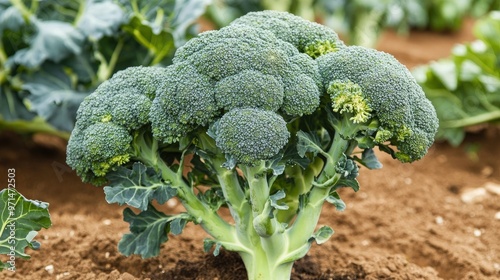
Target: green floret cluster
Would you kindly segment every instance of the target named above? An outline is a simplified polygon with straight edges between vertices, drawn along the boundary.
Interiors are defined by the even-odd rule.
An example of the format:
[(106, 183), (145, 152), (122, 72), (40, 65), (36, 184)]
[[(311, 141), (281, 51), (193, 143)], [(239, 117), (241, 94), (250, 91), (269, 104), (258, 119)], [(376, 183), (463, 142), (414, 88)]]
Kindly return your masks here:
[(347, 87), (343, 84), (346, 80), (351, 88), (353, 83), (360, 88), (358, 90), (366, 102), (370, 111), (366, 111), (366, 117), (369, 112), (380, 122), (377, 130), (381, 131), (377, 136), (375, 142), (388, 141), (397, 148), (396, 157), (403, 162), (410, 162), (419, 159), (426, 154), (427, 150), (433, 143), (438, 124), (434, 109), (407, 68), (390, 55), (386, 53), (362, 47), (352, 46), (320, 57), (316, 60), (323, 78), (324, 86), (329, 89), (329, 93), (333, 94), (334, 108), (341, 97), (337, 95), (338, 88)]
[[(335, 32), (320, 25), (312, 23), (287, 13), (278, 13), (281, 20), (293, 22), (286, 31), (290, 37), (285, 40), (282, 34), (273, 29), (267, 30), (255, 25), (255, 20), (270, 21), (272, 17), (265, 13), (251, 13), (239, 19), (247, 19), (216, 31), (205, 32), (188, 42), (176, 52), (172, 65), (167, 68), (167, 77), (153, 102), (150, 118), (154, 137), (165, 143), (176, 143), (190, 133), (218, 120), (231, 111), (249, 108), (256, 108), (269, 112), (274, 112), (282, 120), (311, 114), (320, 106), (320, 98), (323, 85), (317, 64), (312, 57), (304, 53), (305, 47), (320, 41), (329, 42), (340, 48), (344, 47)], [(233, 150), (221, 146), (222, 151), (238, 159), (243, 160), (243, 155), (236, 156)], [(248, 154), (246, 158), (263, 159), (261, 154), (268, 154), (265, 150), (252, 154)], [(302, 29), (305, 36), (296, 41), (294, 35), (297, 28)], [(278, 140), (281, 149), (285, 145)]]
[(345, 44), (341, 41), (336, 33), (332, 29), (317, 23), (305, 20), (300, 17), (277, 11), (263, 11), (250, 13), (233, 21), (230, 25), (241, 25), (250, 26), (264, 30), (268, 30), (274, 33), (278, 38), (295, 46), (300, 52), (305, 53), (315, 58), (327, 53), (336, 51), (345, 48)]
[(90, 182), (96, 184), (101, 184), (105, 182), (105, 175), (113, 169), (126, 163), (133, 157), (134, 145), (133, 140), (138, 130), (149, 124), (149, 115), (156, 89), (162, 84), (166, 77), (165, 69), (156, 67), (146, 67), (138, 66), (117, 72), (111, 79), (101, 84), (92, 94), (85, 98), (78, 110), (76, 126), (69, 140), (67, 149), (68, 153), (67, 162), (85, 182)]
[(287, 144), (290, 134), (282, 117), (272, 111), (268, 111), (252, 108), (240, 109), (233, 110), (225, 114), (218, 122), (215, 126), (215, 137), (216, 145), (228, 154), (234, 157), (237, 162), (248, 165), (254, 165), (261, 160), (266, 160), (274, 156)]

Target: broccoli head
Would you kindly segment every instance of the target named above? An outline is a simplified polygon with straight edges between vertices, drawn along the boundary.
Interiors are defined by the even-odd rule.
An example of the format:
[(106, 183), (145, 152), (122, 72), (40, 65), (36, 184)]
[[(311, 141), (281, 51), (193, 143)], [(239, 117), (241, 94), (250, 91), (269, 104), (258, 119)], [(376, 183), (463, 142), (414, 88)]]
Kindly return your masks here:
[(345, 45), (334, 31), (324, 26), (317, 23), (311, 22), (287, 12), (273, 11), (260, 11), (249, 13), (237, 19), (230, 24), (235, 25), (243, 25), (250, 26), (264, 30), (269, 30), (280, 39), (291, 44), (297, 48), (301, 53), (305, 53), (314, 58), (316, 58), (327, 53), (334, 52), (345, 47)]
[(165, 69), (156, 67), (140, 67), (131, 67), (118, 72), (109, 80), (103, 83), (91, 94), (84, 99), (77, 112), (77, 121), (68, 143), (67, 152), (67, 163), (82, 177), (83, 181), (98, 184), (105, 182), (105, 175), (116, 167), (124, 164), (134, 157), (135, 136), (141, 128), (149, 125), (149, 114), (157, 89), (165, 78)]
[[(424, 156), (433, 142), (438, 123), (435, 111), (431, 104), (426, 98), (422, 90), (406, 67), (400, 63), (392, 56), (386, 53), (362, 47), (353, 46), (319, 57), (317, 60), (324, 85), (331, 98), (333, 111), (344, 116), (348, 116), (353, 123), (366, 124), (363, 132), (369, 131), (375, 144), (383, 144), (388, 141), (399, 150), (394, 154), (401, 162), (409, 162), (419, 159)], [(373, 127), (374, 119), (377, 123), (377, 128)], [(354, 135), (353, 131), (346, 134)]]
[(286, 123), (282, 117), (274, 112), (251, 108), (244, 109), (235, 109), (223, 115), (215, 126), (215, 137), (216, 145), (227, 155), (234, 158), (237, 162), (248, 165), (253, 165), (257, 162), (263, 160), (268, 160), (274, 156), (287, 144), (290, 134), (286, 126)]

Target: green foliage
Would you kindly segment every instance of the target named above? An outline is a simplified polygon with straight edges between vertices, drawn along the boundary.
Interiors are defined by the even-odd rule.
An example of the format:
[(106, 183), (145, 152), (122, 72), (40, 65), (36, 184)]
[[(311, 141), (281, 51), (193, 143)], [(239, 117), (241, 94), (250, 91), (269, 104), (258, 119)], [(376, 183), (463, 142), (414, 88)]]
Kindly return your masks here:
[(25, 1), (17, 0), (1, 0), (0, 5), (0, 130), (8, 129), (22, 133), (47, 132), (67, 139), (74, 126), (77, 108), (86, 96), (95, 90), (98, 85), (107, 80), (116, 72), (130, 66), (145, 65), (169, 64), (175, 50), (194, 34), (190, 28), (204, 12), (209, 0), (190, 0), (186, 1), (164, 0), (147, 1), (141, 0), (128, 1), (114, 0)]
[(464, 138), (467, 127), (489, 123), (498, 123), (500, 119), (500, 73), (499, 69), (500, 53), (500, 16), (499, 12), (491, 12), (490, 14), (477, 22), (474, 29), (477, 40), (470, 43), (455, 46), (451, 56), (415, 69), (413, 73), (436, 109), (440, 124), (436, 138), (446, 140), (455, 145), (459, 145)]
[[(479, 17), (492, 10), (500, 10), (500, 0), (381, 0), (377, 1), (361, 0), (217, 0), (208, 9), (208, 16), (217, 27), (227, 26), (231, 21), (249, 12), (268, 10), (287, 11), (294, 14), (312, 21), (318, 20), (335, 29), (347, 37), (350, 44), (371, 47), (375, 45), (382, 32), (388, 28), (396, 30), (399, 34), (407, 34), (410, 30), (415, 28), (449, 32), (459, 30), (467, 16)], [(318, 48), (309, 50), (309, 54), (317, 52), (321, 56), (322, 51), (332, 49), (327, 42)]]
[(40, 243), (33, 239), (42, 228), (49, 228), (51, 224), (50, 216), (48, 210), (48, 203), (37, 201), (27, 199), (19, 193), (13, 188), (6, 188), (0, 191), (0, 255), (7, 255), (8, 261), (4, 262), (0, 261), (0, 271), (4, 269), (10, 269), (15, 271), (15, 259), (19, 258), (28, 259), (31, 257), (24, 252), (27, 247), (36, 250), (40, 248)]
[[(146, 257), (158, 255), (160, 244), (168, 240), (167, 233), (179, 234), (188, 220), (198, 224), (213, 238), (204, 241), (205, 252), (214, 248), (214, 256), (222, 249), (238, 252), (242, 257), (250, 279), (288, 279), (294, 261), (303, 257), (314, 242), (322, 244), (334, 233), (327, 225), (315, 231), (324, 201), (331, 202), (339, 211), (346, 208), (337, 191), (346, 186), (358, 192), (358, 163), (374, 170), (381, 167), (372, 150), (377, 147), (403, 162), (412, 162), (422, 157), (432, 143), (437, 127), (437, 120), (433, 107), (407, 69), (388, 54), (361, 47), (346, 47), (333, 31), (285, 12), (267, 11), (247, 14), (225, 28), (200, 34), (178, 49), (171, 65), (165, 68), (133, 67), (116, 74), (85, 99), (78, 111), (77, 123), (68, 144), (67, 162), (83, 180), (99, 185), (109, 185), (104, 188), (108, 202), (129, 205), (140, 211), (124, 210), (125, 220), (131, 224), (130, 231), (119, 243), (119, 250), (127, 255), (136, 254)], [(174, 196), (181, 202), (187, 213), (167, 214), (157, 210), (149, 202), (164, 203)], [(219, 209), (228, 208), (233, 221), (222, 220)]]

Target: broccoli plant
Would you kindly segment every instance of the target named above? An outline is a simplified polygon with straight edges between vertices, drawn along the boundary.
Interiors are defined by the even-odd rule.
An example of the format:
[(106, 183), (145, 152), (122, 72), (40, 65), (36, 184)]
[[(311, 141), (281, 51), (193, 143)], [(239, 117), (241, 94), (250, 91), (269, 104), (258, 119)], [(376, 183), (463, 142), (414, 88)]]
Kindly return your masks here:
[(175, 49), (194, 33), (193, 24), (204, 11), (210, 0), (187, 0), (183, 1), (167, 0), (131, 0), (47, 0), (43, 1), (9, 0), (0, 0), (0, 131), (9, 130), (24, 134), (41, 133), (51, 134), (67, 139), (74, 125), (77, 108), (85, 97), (96, 89), (99, 84), (108, 79), (116, 72), (131, 66), (169, 64)]
[[(180, 234), (187, 222), (199, 225), (212, 237), (205, 240), (204, 249), (217, 255), (221, 249), (238, 252), (245, 264), (249, 279), (289, 279), (294, 261), (304, 256), (314, 242), (321, 245), (334, 233), (329, 226), (316, 227), (324, 202), (333, 203), (339, 211), (346, 208), (337, 191), (344, 187), (359, 188), (356, 178), (361, 164), (370, 168), (381, 168), (372, 149), (376, 147), (403, 162), (412, 162), (424, 156), (433, 142), (438, 123), (434, 109), (408, 70), (391, 55), (362, 47), (347, 47), (332, 30), (285, 12), (264, 11), (251, 13), (237, 19), (230, 25), (217, 31), (208, 31), (190, 40), (176, 52), (172, 65), (165, 68), (143, 67), (128, 68), (116, 74), (85, 99), (78, 110), (76, 126), (68, 143), (67, 162), (85, 182), (103, 186), (108, 203), (127, 204), (137, 210), (125, 209), (123, 218), (130, 223), (130, 233), (124, 235), (117, 248), (125, 255), (138, 254), (145, 258), (158, 255), (161, 244), (168, 240), (168, 233)], [(175, 197), (182, 203), (186, 211), (182, 213), (162, 213), (155, 206)], [(230, 216), (221, 214), (220, 208), (228, 208)]]

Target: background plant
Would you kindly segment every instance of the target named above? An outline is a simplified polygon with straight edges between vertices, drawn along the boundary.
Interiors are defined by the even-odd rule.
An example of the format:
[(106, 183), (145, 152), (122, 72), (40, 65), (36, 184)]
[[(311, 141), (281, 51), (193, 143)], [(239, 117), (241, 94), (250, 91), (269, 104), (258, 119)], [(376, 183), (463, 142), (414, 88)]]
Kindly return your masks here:
[(169, 64), (174, 51), (196, 32), (192, 28), (198, 17), (203, 14), (210, 0), (155, 0), (151, 1), (139, 0), (88, 0), (84, 1), (74, 0), (61, 1), (57, 0), (40, 1), (16, 0), (0, 0), (0, 130), (5, 129), (28, 133), (43, 132), (67, 138), (73, 128), (77, 109), (83, 98), (114, 73), (129, 66), (140, 65), (164, 65)]
[(474, 28), (474, 34), (478, 39), (470, 43), (455, 46), (451, 56), (414, 69), (414, 75), (424, 90), (436, 109), (440, 122), (437, 138), (446, 140), (456, 146), (463, 141), (467, 127), (481, 124), (496, 123), (500, 121), (500, 16), (500, 12), (494, 11), (477, 22)]
[(232, 20), (249, 12), (269, 9), (289, 12), (310, 20), (318, 20), (336, 30), (346, 37), (349, 44), (373, 47), (376, 43), (381, 33), (387, 29), (393, 29), (402, 34), (406, 34), (413, 28), (437, 31), (456, 31), (461, 27), (464, 20), (467, 16), (477, 17), (481, 16), (492, 10), (500, 9), (500, 0), (383, 0), (379, 1), (363, 0), (279, 0), (275, 1), (263, 0), (217, 0), (211, 5), (209, 15), (216, 26), (221, 27), (226, 25)]

